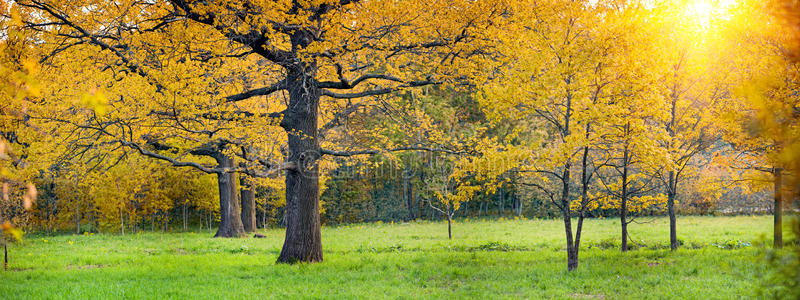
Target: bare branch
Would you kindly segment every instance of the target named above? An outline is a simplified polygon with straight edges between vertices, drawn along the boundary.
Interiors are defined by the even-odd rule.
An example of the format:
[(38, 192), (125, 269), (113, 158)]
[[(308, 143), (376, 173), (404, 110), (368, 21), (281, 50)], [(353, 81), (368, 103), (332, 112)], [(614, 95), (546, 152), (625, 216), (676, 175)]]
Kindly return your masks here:
[(328, 81), (319, 82), (319, 88), (344, 89), (350, 89), (355, 87), (359, 84), (368, 80), (373, 79), (379, 79), (392, 81), (401, 83), (406, 82), (401, 79), (390, 75), (380, 74), (367, 74), (360, 77), (352, 81), (346, 79), (340, 74), (340, 82)]
[(420, 151), (437, 152), (451, 154), (456, 155), (463, 154), (467, 153), (464, 151), (455, 151), (447, 149), (439, 148), (435, 148), (420, 146), (409, 146), (405, 147), (401, 147), (388, 149), (376, 149), (353, 151), (336, 151), (323, 149), (319, 150), (322, 155), (328, 155), (342, 157), (346, 157), (362, 155), (374, 155), (383, 153), (405, 151)]
[(267, 96), (275, 92), (287, 89), (286, 81), (282, 80), (269, 86), (251, 90), (241, 93), (225, 97), (225, 102), (236, 102), (248, 99), (252, 97), (261, 96)]
[(390, 93), (401, 90), (405, 88), (439, 84), (440, 82), (429, 79), (428, 80), (414, 81), (407, 82), (403, 84), (394, 87), (382, 88), (372, 90), (368, 90), (360, 92), (350, 93), (336, 93), (322, 88), (322, 94), (333, 98), (342, 99), (350, 99), (382, 95)]

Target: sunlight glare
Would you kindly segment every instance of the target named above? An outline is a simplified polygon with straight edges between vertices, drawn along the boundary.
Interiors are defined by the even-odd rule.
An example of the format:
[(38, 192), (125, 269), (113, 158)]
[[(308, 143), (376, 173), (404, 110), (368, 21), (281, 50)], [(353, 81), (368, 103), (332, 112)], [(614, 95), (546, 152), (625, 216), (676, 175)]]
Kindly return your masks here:
[(701, 29), (705, 30), (709, 28), (714, 19), (723, 18), (721, 19), (726, 19), (731, 8), (731, 7), (735, 5), (736, 0), (720, 0), (716, 1), (710, 0), (693, 0), (686, 4), (684, 16), (697, 24)]

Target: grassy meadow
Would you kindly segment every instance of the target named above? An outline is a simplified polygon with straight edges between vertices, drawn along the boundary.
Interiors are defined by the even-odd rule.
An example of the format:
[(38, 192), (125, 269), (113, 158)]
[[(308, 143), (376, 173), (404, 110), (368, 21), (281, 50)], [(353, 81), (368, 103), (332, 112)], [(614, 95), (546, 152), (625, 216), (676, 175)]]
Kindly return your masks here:
[(772, 225), (770, 216), (738, 216), (734, 217), (679, 217), (678, 233), (685, 246), (675, 253), (668, 250), (668, 222), (666, 218), (649, 218), (630, 225), (630, 234), (637, 248), (627, 253), (618, 252), (619, 221), (612, 219), (591, 219), (586, 222), (581, 249), (579, 270), (567, 273), (563, 223), (558, 220), (459, 220), (453, 226), (454, 240), (447, 240), (446, 222), (376, 223), (322, 228), (325, 262), (316, 264), (275, 265), (283, 240), (283, 229), (260, 230), (267, 238), (214, 239), (209, 232), (71, 235), (51, 236), (28, 234), (23, 243), (9, 247), (10, 270), (0, 272), (0, 299), (80, 299), (119, 298), (174, 299), (326, 298), (333, 299), (371, 298), (505, 298), (610, 299), (625, 298), (728, 299), (754, 297), (763, 268), (761, 244), (769, 241)]

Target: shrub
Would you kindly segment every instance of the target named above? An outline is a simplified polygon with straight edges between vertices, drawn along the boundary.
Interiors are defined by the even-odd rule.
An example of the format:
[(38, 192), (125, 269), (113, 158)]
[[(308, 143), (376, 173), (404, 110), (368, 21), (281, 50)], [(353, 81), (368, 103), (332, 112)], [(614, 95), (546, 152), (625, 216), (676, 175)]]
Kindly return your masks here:
[(712, 243), (711, 246), (717, 247), (721, 249), (728, 249), (728, 250), (748, 247), (752, 246), (750, 242), (741, 241), (737, 240), (728, 240), (724, 242)]

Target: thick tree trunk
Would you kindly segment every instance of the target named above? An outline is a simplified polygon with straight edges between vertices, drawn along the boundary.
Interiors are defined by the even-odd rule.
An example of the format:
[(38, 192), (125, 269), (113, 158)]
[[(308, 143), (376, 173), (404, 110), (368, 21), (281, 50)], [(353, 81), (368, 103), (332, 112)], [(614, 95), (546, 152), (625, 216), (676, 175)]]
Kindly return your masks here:
[(245, 180), (241, 180), (241, 218), (243, 226), (245, 232), (254, 232), (256, 229), (256, 213), (255, 192), (254, 188), (245, 182)]
[[(319, 206), (318, 160), (320, 155), (317, 124), (319, 100), (321, 91), (316, 85), (314, 78), (315, 66), (301, 65), (288, 68), (286, 80), (289, 92), (289, 105), (281, 125), (288, 131), (289, 161), (296, 163), (296, 168), (287, 172), (286, 177), (286, 232), (284, 244), (278, 259), (278, 263), (311, 262), (323, 261), (321, 240)], [(293, 44), (298, 43), (295, 39), (303, 39), (302, 33), (298, 33), (293, 38)]]
[(670, 171), (669, 173), (668, 192), (667, 190), (668, 201), (667, 203), (668, 209), (670, 232), (670, 247), (672, 251), (677, 250), (678, 244), (676, 229), (675, 199), (677, 194), (676, 187), (677, 189), (677, 184), (674, 171)]
[(774, 248), (779, 249), (783, 247), (782, 236), (782, 173), (780, 168), (774, 168), (773, 174), (774, 176), (774, 202), (773, 215), (774, 219), (773, 246)]
[[(220, 208), (220, 222), (218, 230), (213, 237), (240, 237), (245, 235), (240, 213), (241, 211), (238, 196), (238, 190), (237, 185), (238, 181), (235, 173), (217, 173)], [(233, 159), (221, 153), (217, 153), (214, 157), (221, 168), (232, 168), (234, 165)]]

